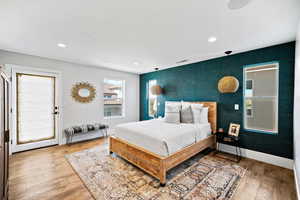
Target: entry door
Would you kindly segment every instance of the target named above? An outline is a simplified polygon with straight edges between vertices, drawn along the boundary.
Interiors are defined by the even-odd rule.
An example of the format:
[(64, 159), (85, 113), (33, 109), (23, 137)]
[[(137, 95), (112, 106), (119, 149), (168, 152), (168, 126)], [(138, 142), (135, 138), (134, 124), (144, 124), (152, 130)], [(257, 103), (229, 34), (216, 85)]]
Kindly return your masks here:
[(5, 75), (1, 72), (0, 81), (0, 134), (0, 180), (1, 184), (0, 189), (0, 200), (6, 200), (8, 197), (8, 179), (9, 159), (9, 103), (8, 105), (9, 99), (9, 91), (8, 93), (9, 87), (9, 82)]
[(14, 126), (13, 152), (21, 151), (43, 147), (58, 144), (57, 123), (59, 111), (57, 100), (57, 74), (49, 72), (39, 72), (19, 70), (13, 70), (14, 96)]

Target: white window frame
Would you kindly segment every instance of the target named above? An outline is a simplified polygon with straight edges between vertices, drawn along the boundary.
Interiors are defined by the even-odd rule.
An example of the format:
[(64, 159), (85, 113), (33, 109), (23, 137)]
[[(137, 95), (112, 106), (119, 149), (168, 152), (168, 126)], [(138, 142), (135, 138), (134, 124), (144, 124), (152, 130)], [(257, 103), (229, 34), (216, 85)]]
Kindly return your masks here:
[[(254, 132), (270, 134), (278, 134), (278, 121), (279, 101), (279, 70), (280, 70), (278, 61), (272, 61), (274, 62), (261, 63), (257, 64), (249, 65), (244, 66), (243, 71), (243, 122), (244, 128), (245, 130)], [(277, 79), (276, 86), (277, 89), (275, 90), (277, 91), (276, 96), (270, 96), (252, 97), (255, 98), (261, 98), (259, 99), (266, 98), (274, 98), (276, 102), (275, 101), (276, 105), (275, 120), (276, 120), (275, 124), (276, 130), (274, 131), (259, 129), (252, 128), (247, 126), (247, 118), (252, 118), (253, 116), (253, 108), (252, 111), (252, 116), (247, 116), (246, 107), (246, 102), (245, 100), (250, 98), (245, 96), (246, 83), (247, 79), (246, 74), (246, 69), (258, 67), (270, 66), (268, 65), (275, 65)], [(269, 69), (259, 69), (255, 71), (260, 71), (271, 70), (271, 68)], [(252, 81), (252, 87), (254, 90), (254, 81)]]
[[(103, 78), (102, 85), (103, 83), (103, 88), (102, 92), (103, 104), (102, 102), (103, 108), (103, 118), (106, 119), (116, 119), (125, 118), (126, 114), (125, 106), (126, 102), (126, 92), (125, 94), (126, 88), (125, 90), (126, 84), (126, 80), (122, 79), (115, 78), (109, 77), (105, 77), (107, 78)], [(105, 116), (104, 109), (104, 86), (105, 80), (121, 81), (122, 83), (122, 97), (123, 95), (122, 100), (122, 115), (120, 116)]]

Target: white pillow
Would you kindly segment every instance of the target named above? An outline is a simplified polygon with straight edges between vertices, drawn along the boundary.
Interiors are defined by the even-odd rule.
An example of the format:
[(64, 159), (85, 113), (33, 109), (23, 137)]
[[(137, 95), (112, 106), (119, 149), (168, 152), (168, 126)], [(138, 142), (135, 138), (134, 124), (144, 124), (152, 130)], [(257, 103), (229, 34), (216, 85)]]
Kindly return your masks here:
[(191, 104), (190, 102), (189, 102), (181, 101), (182, 108), (186, 108), (192, 105)]
[(181, 108), (181, 102), (177, 101), (165, 101), (165, 105), (173, 105), (180, 106), (180, 110)]
[(193, 122), (196, 123), (201, 123), (201, 111), (203, 107), (203, 104), (191, 104), (192, 113), (193, 117)]
[(208, 109), (210, 108), (206, 107), (202, 107), (200, 117), (200, 123), (203, 124), (209, 123), (208, 120)]
[(193, 123), (193, 116), (191, 107), (191, 103), (187, 102), (183, 102), (183, 100), (181, 103), (182, 107), (180, 113), (180, 119), (181, 123)]
[(165, 122), (170, 123), (180, 123), (180, 116), (181, 104), (178, 105), (174, 104), (167, 104), (166, 102), (165, 107), (165, 119), (164, 117)]

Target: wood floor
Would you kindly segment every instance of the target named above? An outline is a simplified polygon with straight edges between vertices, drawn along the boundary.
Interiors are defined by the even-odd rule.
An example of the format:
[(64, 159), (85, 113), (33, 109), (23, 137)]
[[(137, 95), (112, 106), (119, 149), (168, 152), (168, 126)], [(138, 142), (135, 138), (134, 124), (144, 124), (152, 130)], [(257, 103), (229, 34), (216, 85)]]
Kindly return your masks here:
[[(93, 199), (84, 185), (64, 157), (63, 155), (92, 147), (96, 145), (103, 145), (105, 139), (98, 139), (96, 140), (82, 143), (74, 144), (70, 146), (65, 145), (46, 148), (25, 152), (15, 154), (11, 156), (10, 173), (10, 187), (9, 200), (61, 200), (65, 199), (74, 200), (84, 200)], [(237, 191), (232, 200), (297, 200), (296, 195), (294, 179), (292, 170), (282, 168), (253, 160), (249, 159), (242, 159), (240, 163), (243, 167), (248, 168), (246, 175), (242, 180)]]

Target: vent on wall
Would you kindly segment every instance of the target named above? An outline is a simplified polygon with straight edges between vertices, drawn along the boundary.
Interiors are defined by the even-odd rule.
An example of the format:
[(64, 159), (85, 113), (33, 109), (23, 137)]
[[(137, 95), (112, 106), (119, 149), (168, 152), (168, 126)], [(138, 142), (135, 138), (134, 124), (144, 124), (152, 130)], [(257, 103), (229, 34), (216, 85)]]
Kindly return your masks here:
[(179, 64), (184, 63), (190, 60), (186, 59), (185, 59), (183, 60), (177, 61), (176, 64)]
[(252, 0), (229, 0), (228, 3), (228, 8), (232, 10), (240, 9), (248, 5), (251, 1)]

